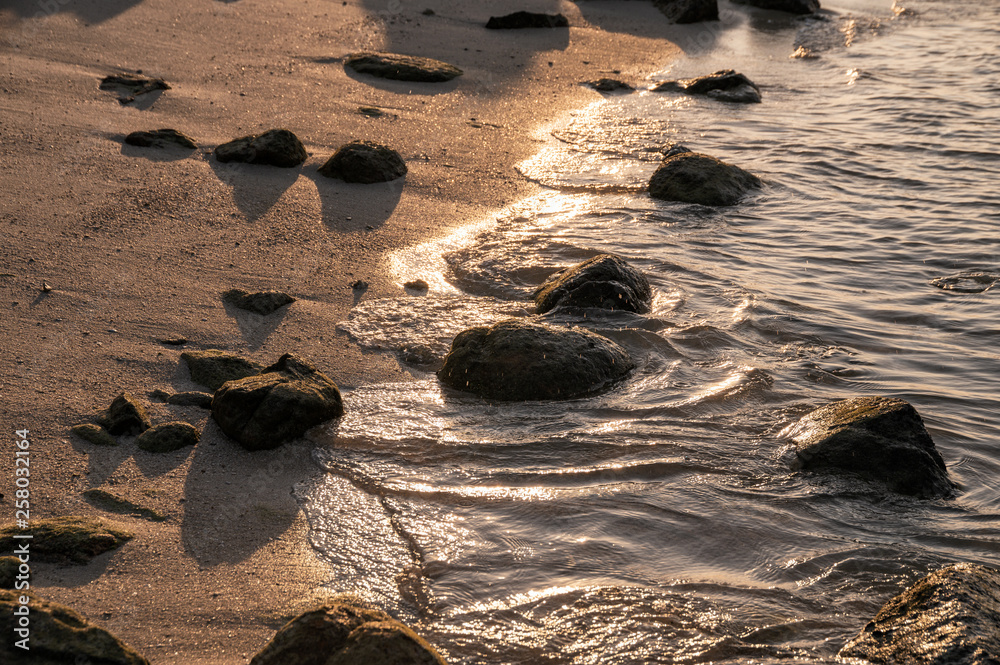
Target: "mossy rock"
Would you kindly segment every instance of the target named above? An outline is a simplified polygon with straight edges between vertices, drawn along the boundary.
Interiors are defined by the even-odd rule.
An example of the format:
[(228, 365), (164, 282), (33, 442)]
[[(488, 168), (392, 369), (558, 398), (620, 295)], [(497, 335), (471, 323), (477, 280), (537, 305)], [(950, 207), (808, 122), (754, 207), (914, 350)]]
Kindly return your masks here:
[(99, 425), (88, 423), (75, 425), (71, 428), (71, 432), (80, 438), (94, 445), (109, 446), (114, 446), (118, 445), (117, 440), (107, 432), (104, 428)]
[(0, 551), (11, 552), (21, 541), (13, 536), (27, 534), (33, 536), (30, 541), (31, 560), (64, 564), (85, 564), (98, 555), (116, 549), (134, 537), (130, 533), (106, 526), (100, 520), (76, 516), (43, 519), (31, 521), (28, 529), (20, 529), (13, 525), (0, 530)]
[(201, 437), (198, 429), (188, 423), (179, 421), (157, 425), (142, 433), (136, 440), (137, 447), (147, 452), (158, 453), (172, 452), (186, 447), (196, 445)]
[(157, 511), (140, 506), (128, 500), (101, 489), (96, 488), (83, 491), (83, 495), (92, 505), (108, 512), (138, 517), (152, 521), (163, 521), (167, 518)]
[(242, 357), (219, 350), (211, 349), (199, 351), (186, 351), (181, 354), (181, 358), (186, 362), (190, 371), (192, 381), (206, 387), (214, 392), (227, 382), (258, 374), (263, 366)]
[(115, 398), (104, 414), (99, 419), (100, 423), (111, 435), (130, 434), (138, 434), (149, 428), (150, 420), (145, 408), (129, 392), (123, 392)]
[(21, 562), (16, 556), (2, 556), (0, 559), (0, 589), (13, 589), (15, 584)]

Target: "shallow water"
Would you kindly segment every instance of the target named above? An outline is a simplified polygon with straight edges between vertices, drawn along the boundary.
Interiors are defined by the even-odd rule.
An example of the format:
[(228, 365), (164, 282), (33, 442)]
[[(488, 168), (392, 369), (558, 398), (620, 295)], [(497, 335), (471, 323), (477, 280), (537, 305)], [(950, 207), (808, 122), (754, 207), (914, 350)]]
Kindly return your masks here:
[[(689, 38), (687, 55), (652, 80), (692, 76), (735, 65), (763, 87), (764, 103), (748, 107), (654, 92), (609, 96), (549, 128), (549, 145), (519, 168), (549, 189), (488, 222), (392, 257), (401, 282), (420, 277), (431, 283), (428, 295), (362, 302), (340, 328), (364, 347), (395, 350), (414, 370), (416, 382), (365, 387), (347, 393), (345, 419), (317, 437), (316, 461), (330, 473), (299, 493), (310, 519), (313, 542), (336, 572), (332, 588), (361, 595), (413, 622), (454, 663), (565, 663), (828, 662), (889, 597), (933, 569), (958, 560), (1000, 565), (1000, 429), (997, 414), (1000, 188), (1000, 135), (995, 110), (1000, 70), (1000, 4), (975, 2), (915, 2), (897, 16), (888, 2), (826, 2), (828, 21), (796, 20), (724, 6), (724, 29)], [(440, 387), (432, 372), (456, 333), (468, 326), (531, 313), (530, 293), (548, 274), (601, 252), (618, 253), (646, 271), (657, 294), (649, 316), (565, 309), (543, 316), (552, 323), (582, 323), (628, 347), (640, 369), (607, 395), (561, 402), (496, 404)], [(860, 483), (793, 472), (781, 430), (804, 413), (831, 400), (861, 394), (898, 395), (919, 410), (961, 490), (955, 501), (922, 501), (894, 496)], [(664, 148), (675, 141), (751, 169), (766, 181), (765, 189), (737, 206), (717, 209), (654, 201), (642, 191)], [(787, 58), (801, 44), (820, 54), (817, 60)]]

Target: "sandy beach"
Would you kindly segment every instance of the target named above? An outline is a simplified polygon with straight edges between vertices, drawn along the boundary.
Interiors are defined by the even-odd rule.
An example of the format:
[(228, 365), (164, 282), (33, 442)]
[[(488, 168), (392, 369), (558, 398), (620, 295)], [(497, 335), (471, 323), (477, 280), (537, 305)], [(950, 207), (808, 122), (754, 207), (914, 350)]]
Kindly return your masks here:
[[(650, 3), (505, 1), (482, 5), (457, 0), (304, 2), (119, 0), (110, 2), (16, 0), (0, 8), (0, 167), (4, 176), (0, 212), (0, 342), (3, 422), (8, 431), (28, 429), (32, 440), (32, 519), (66, 515), (93, 515), (136, 535), (127, 545), (84, 566), (33, 565), (32, 587), (40, 596), (69, 605), (155, 663), (245, 663), (298, 609), (327, 594), (330, 573), (308, 544), (308, 526), (292, 492), (318, 475), (306, 440), (269, 452), (248, 453), (223, 436), (205, 410), (153, 402), (148, 392), (196, 390), (179, 355), (185, 349), (226, 349), (267, 365), (288, 351), (309, 359), (344, 390), (410, 376), (392, 355), (363, 352), (334, 328), (359, 300), (402, 293), (404, 281), (422, 276), (392, 274), (386, 255), (481, 220), (539, 189), (513, 169), (540, 145), (539, 129), (569, 111), (601, 98), (579, 83), (610, 75), (636, 85), (667, 64), (679, 49), (661, 36), (668, 22)], [(127, 436), (114, 448), (97, 448), (70, 435), (70, 426), (90, 420), (124, 390), (144, 401), (154, 422), (186, 420), (203, 431), (196, 448), (160, 455), (139, 451)], [(315, 170), (341, 145), (355, 138), (379, 141), (399, 151), (410, 169), (405, 179), (379, 185), (351, 185), (319, 176)], [(445, 84), (401, 83), (345, 73), (342, 57), (364, 49), (433, 57), (460, 66), (465, 75)], [(280, 126), (296, 133), (311, 155), (300, 169), (220, 164), (210, 154), (216, 144)], [(225, 307), (219, 295), (230, 288), (285, 291), (298, 299), (285, 312), (264, 318)], [(486, 31), (487, 18), (521, 9), (564, 13), (569, 30)], [(139, 70), (172, 86), (124, 105), (97, 85), (104, 76)], [(91, 487), (104, 489), (168, 517), (157, 522), (100, 512), (80, 495)], [(195, 138), (200, 149), (190, 152), (124, 146), (129, 132), (170, 127)], [(0, 524), (13, 521), (13, 458), (7, 445), (0, 461)], [(376, 106), (386, 114), (372, 119), (357, 110)], [(190, 340), (181, 348), (158, 341), (176, 336)]]

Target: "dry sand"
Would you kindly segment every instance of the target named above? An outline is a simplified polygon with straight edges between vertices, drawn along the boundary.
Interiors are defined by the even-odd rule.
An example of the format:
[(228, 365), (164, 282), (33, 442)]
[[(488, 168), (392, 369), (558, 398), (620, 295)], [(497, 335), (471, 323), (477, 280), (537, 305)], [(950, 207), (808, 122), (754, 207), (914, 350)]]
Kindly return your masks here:
[[(535, 190), (513, 167), (536, 150), (541, 126), (600, 97), (578, 83), (610, 75), (639, 84), (678, 51), (662, 37), (667, 21), (648, 3), (509, 1), (482, 3), (457, 1), (191, 0), (17, 0), (0, 6), (0, 237), (0, 339), (3, 423), (9, 433), (27, 427), (32, 439), (32, 517), (91, 514), (136, 533), (134, 541), (81, 567), (34, 566), (33, 585), (41, 595), (69, 605), (119, 636), (154, 663), (245, 663), (290, 615), (336, 582), (307, 543), (308, 526), (291, 489), (316, 477), (308, 442), (250, 455), (225, 438), (202, 409), (150, 403), (148, 390), (195, 390), (179, 357), (181, 349), (158, 343), (159, 338), (185, 336), (190, 349), (222, 347), (268, 364), (285, 352), (301, 353), (344, 388), (410, 376), (392, 356), (362, 352), (334, 328), (355, 303), (354, 280), (370, 283), (362, 299), (399, 295), (408, 276), (388, 273), (385, 254), (482, 219)], [(154, 422), (184, 419), (204, 430), (197, 448), (159, 456), (138, 451), (127, 436), (117, 448), (96, 448), (69, 435), (71, 425), (89, 420), (124, 389), (147, 401)], [(380, 141), (400, 151), (410, 167), (405, 180), (382, 185), (349, 185), (317, 176), (316, 169), (338, 146), (354, 138)], [(345, 54), (366, 48), (435, 57), (463, 67), (465, 75), (447, 84), (407, 84), (346, 75), (341, 60)], [(298, 170), (218, 164), (209, 152), (222, 141), (276, 127), (291, 129), (312, 155)], [(300, 299), (284, 312), (264, 319), (227, 310), (218, 296), (231, 288), (284, 290)], [(97, 85), (105, 75), (137, 70), (166, 79), (173, 88), (124, 106)], [(574, 26), (567, 30), (485, 31), (487, 17), (521, 9), (563, 12)], [(161, 512), (169, 519), (154, 523), (102, 512), (82, 499), (81, 491), (99, 487)], [(135, 148), (121, 143), (127, 132), (166, 127), (184, 131), (203, 147), (194, 153)], [(7, 444), (0, 460), (0, 524), (13, 520), (13, 456)], [(389, 115), (374, 120), (356, 112), (361, 105), (383, 108)]]

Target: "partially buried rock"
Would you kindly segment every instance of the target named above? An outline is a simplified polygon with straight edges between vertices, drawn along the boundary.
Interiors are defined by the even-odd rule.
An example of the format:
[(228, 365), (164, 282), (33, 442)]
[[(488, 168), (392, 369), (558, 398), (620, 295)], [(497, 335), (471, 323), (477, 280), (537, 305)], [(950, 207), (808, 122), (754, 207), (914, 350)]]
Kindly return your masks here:
[(603, 254), (554, 274), (535, 292), (534, 297), (537, 313), (544, 313), (558, 306), (590, 307), (612, 310), (625, 310), (640, 313), (649, 312), (652, 296), (651, 286), (644, 274), (616, 256)]
[(734, 205), (750, 191), (761, 186), (761, 181), (751, 173), (713, 157), (695, 152), (678, 152), (665, 158), (651, 178), (648, 191), (653, 198), (712, 206), (723, 206)]
[(451, 80), (463, 73), (459, 68), (444, 62), (428, 58), (388, 53), (365, 53), (350, 54), (345, 60), (345, 66), (359, 73), (394, 80), (417, 82), (443, 82)]
[(599, 392), (628, 375), (635, 366), (627, 351), (609, 339), (578, 327), (563, 328), (516, 319), (509, 319), (487, 327), (475, 327), (462, 332), (454, 340), (438, 376), (443, 383), (457, 389), (474, 393), (489, 399), (506, 401), (519, 400), (564, 399)]
[(100, 424), (112, 435), (126, 434), (138, 434), (150, 427), (150, 421), (144, 407), (128, 392), (124, 392), (116, 397), (100, 419)]
[(680, 24), (687, 24), (706, 21), (714, 21), (719, 19), (717, 0), (655, 0), (655, 4), (670, 21)]
[(138, 74), (123, 74), (121, 75), (111, 75), (104, 78), (99, 86), (101, 90), (116, 92), (119, 96), (119, 102), (123, 105), (133, 102), (136, 96), (159, 90), (169, 90), (170, 86), (162, 79), (149, 77)]
[(225, 382), (256, 375), (260, 370), (262, 366), (245, 358), (214, 349), (200, 351), (187, 351), (181, 354), (181, 358), (185, 361), (189, 368), (192, 381), (206, 387), (212, 391), (217, 391)]
[(568, 19), (563, 14), (549, 14), (524, 11), (519, 11), (503, 16), (490, 18), (485, 27), (489, 29), (513, 29), (569, 27)]
[(197, 391), (186, 391), (165, 395), (165, 401), (169, 404), (179, 406), (193, 406), (205, 409), (210, 409), (213, 395), (209, 393)]
[(964, 563), (952, 565), (931, 574), (885, 604), (860, 634), (843, 647), (838, 656), (842, 658), (857, 658), (876, 663), (899, 663), (929, 665), (996, 665), (1000, 660), (1000, 571), (975, 564)]
[(137, 447), (147, 452), (158, 453), (163, 453), (175, 451), (185, 447), (196, 445), (201, 437), (198, 429), (188, 423), (179, 421), (156, 425), (141, 434), (136, 440)]
[(717, 100), (740, 103), (761, 103), (761, 96), (759, 88), (747, 76), (730, 69), (717, 71), (708, 75), (691, 79), (681, 79), (662, 82), (653, 88), (653, 92), (679, 92), (695, 95), (704, 95)]
[(252, 659), (250, 665), (412, 665), (445, 665), (443, 658), (426, 642), (406, 626), (379, 610), (359, 607), (339, 602), (330, 602), (298, 615), (279, 630), (269, 643)]
[(104, 428), (98, 425), (88, 423), (86, 424), (79, 424), (72, 427), (71, 432), (82, 439), (95, 445), (108, 446), (113, 446), (117, 445), (116, 439), (109, 434)]
[(297, 166), (305, 161), (308, 156), (304, 146), (294, 133), (286, 129), (273, 129), (258, 135), (250, 135), (236, 139), (218, 146), (214, 152), (216, 158), (220, 163), (239, 162), (289, 168)]
[[(34, 665), (67, 665), (77, 663), (89, 663), (104, 665), (148, 665), (148, 661), (104, 629), (91, 623), (69, 607), (43, 599), (27, 591), (0, 590), (0, 631), (5, 636), (0, 642), (0, 661), (6, 664), (27, 663)], [(19, 617), (15, 612), (21, 605), (21, 596), (29, 597), (30, 617), (30, 637), (26, 642), (31, 651), (26, 651), (17, 646)]]
[(125, 139), (126, 144), (142, 147), (154, 147), (158, 148), (175, 147), (180, 147), (188, 149), (196, 149), (197, 145), (191, 138), (176, 130), (172, 129), (160, 129), (151, 131), (138, 131), (128, 134)]
[(833, 403), (809, 413), (783, 433), (795, 443), (799, 466), (807, 470), (854, 474), (883, 485), (894, 492), (925, 498), (951, 497), (954, 493), (954, 486), (950, 480), (944, 463), (916, 410), (904, 400), (875, 396), (865, 396)]
[(215, 394), (211, 414), (222, 430), (248, 450), (272, 449), (301, 436), (312, 427), (343, 415), (343, 407), (340, 392), (334, 382), (307, 362), (291, 354), (287, 354), (257, 375), (225, 383)]
[(132, 538), (132, 534), (106, 526), (98, 520), (82, 517), (59, 517), (31, 521), (27, 530), (10, 526), (0, 530), (0, 551), (11, 552), (20, 541), (14, 537), (18, 535), (31, 535), (30, 550), (32, 560), (65, 564), (86, 564), (94, 557), (108, 551), (116, 549)]
[(380, 144), (367, 141), (355, 141), (341, 147), (318, 171), (326, 177), (341, 179), (346, 182), (367, 184), (392, 181), (407, 174), (406, 164), (398, 152)]
[(630, 92), (634, 90), (632, 86), (624, 82), (615, 79), (607, 78), (602, 78), (595, 81), (588, 82), (587, 85), (597, 91), (602, 92)]
[(222, 299), (236, 307), (242, 309), (266, 316), (276, 311), (282, 307), (297, 301), (294, 297), (282, 292), (271, 290), (271, 291), (251, 293), (240, 289), (232, 289), (222, 294)]
[(816, 12), (820, 10), (820, 4), (819, 0), (732, 0), (738, 4), (745, 4), (764, 9), (775, 10), (798, 14), (808, 14)]

